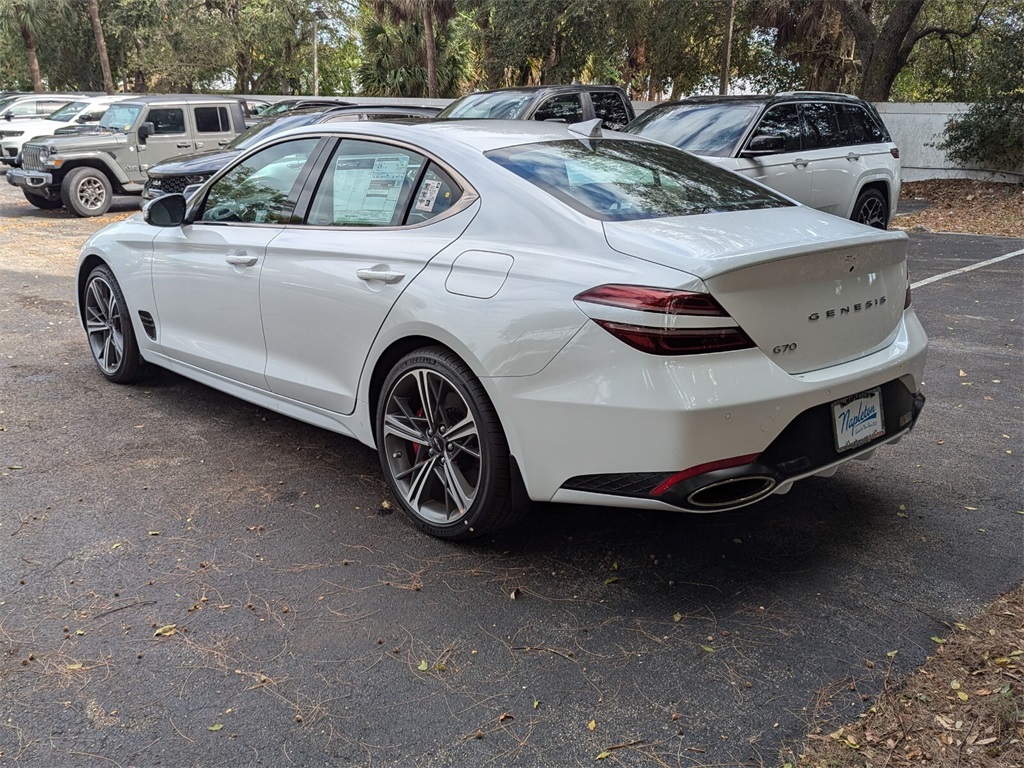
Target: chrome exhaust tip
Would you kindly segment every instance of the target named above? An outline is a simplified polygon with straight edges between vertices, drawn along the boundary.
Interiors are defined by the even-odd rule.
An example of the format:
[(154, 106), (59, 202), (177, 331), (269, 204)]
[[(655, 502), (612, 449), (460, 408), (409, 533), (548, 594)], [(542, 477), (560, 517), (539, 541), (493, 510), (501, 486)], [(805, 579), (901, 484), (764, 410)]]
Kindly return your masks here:
[(744, 475), (722, 479), (697, 488), (686, 497), (687, 505), (696, 509), (712, 511), (730, 509), (754, 503), (771, 494), (778, 483), (772, 475), (754, 474), (756, 475)]

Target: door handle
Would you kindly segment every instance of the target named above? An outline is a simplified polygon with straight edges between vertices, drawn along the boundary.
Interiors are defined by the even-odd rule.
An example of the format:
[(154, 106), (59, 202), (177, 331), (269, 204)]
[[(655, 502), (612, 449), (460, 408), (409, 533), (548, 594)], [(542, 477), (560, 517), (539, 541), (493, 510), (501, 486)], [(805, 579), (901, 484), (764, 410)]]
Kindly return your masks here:
[(372, 281), (381, 281), (388, 284), (392, 284), (400, 281), (404, 278), (405, 274), (385, 268), (381, 269), (376, 268), (361, 269), (357, 270), (356, 274), (359, 279), (369, 282)]
[(226, 262), (234, 266), (247, 267), (255, 265), (258, 260), (258, 256), (251, 256), (243, 252), (232, 254), (225, 257)]
[(191, 148), (191, 143), (187, 142), (180, 142), (176, 144), (177, 149), (178, 148), (182, 148), (184, 149)]
[(221, 140), (218, 140), (217, 144), (222, 147), (227, 145), (230, 141), (231, 140), (225, 139)]
[(846, 159), (852, 161), (858, 160), (860, 159), (860, 155), (856, 153), (851, 152), (846, 155)]
[(792, 164), (796, 167), (806, 167), (809, 163), (809, 161), (805, 159), (797, 158), (792, 161)]

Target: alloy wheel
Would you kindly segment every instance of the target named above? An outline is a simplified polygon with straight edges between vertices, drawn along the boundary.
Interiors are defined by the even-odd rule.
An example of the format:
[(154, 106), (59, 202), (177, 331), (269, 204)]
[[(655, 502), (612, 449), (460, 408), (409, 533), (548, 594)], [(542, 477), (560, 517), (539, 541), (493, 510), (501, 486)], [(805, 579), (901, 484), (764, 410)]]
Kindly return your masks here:
[(76, 194), (78, 200), (82, 206), (90, 210), (98, 210), (103, 206), (106, 200), (106, 191), (102, 182), (98, 179), (94, 177), (86, 177), (77, 185)]
[(103, 372), (111, 376), (118, 372), (124, 353), (123, 317), (112, 287), (102, 276), (94, 276), (88, 283), (85, 294), (85, 309), (86, 329), (90, 346), (95, 359)]
[(403, 374), (389, 390), (385, 406), (382, 432), (388, 469), (403, 500), (424, 522), (435, 525), (449, 525), (465, 517), (477, 494), (482, 476), (482, 456), (478, 427), (468, 403), (454, 383), (440, 372), (415, 367)]

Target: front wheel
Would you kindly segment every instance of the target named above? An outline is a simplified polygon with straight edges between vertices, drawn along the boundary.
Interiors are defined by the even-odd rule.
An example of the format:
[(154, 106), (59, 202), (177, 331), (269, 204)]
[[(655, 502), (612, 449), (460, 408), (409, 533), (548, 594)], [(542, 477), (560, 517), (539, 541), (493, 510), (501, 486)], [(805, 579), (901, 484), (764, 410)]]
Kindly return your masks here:
[(61, 186), (61, 195), (64, 206), (79, 217), (92, 217), (101, 215), (107, 212), (112, 202), (112, 190), (111, 183), (103, 173), (88, 167), (82, 167), (71, 170), (65, 177)]
[(138, 380), (142, 367), (142, 362), (126, 302), (115, 278), (106, 266), (96, 266), (88, 276), (83, 297), (83, 308), (88, 341), (95, 361), (103, 376), (116, 383), (128, 384)]
[(389, 486), (405, 512), (418, 528), (443, 539), (469, 539), (511, 524), (520, 512), (513, 501), (508, 444), (494, 408), (481, 384), (465, 363), (449, 350), (433, 347), (418, 350), (403, 357), (388, 374), (383, 386), (376, 413), (376, 437), (382, 468)]
[(876, 189), (871, 188), (863, 191), (859, 196), (855, 204), (852, 219), (859, 223), (881, 229), (886, 229), (888, 222), (888, 204), (884, 196)]

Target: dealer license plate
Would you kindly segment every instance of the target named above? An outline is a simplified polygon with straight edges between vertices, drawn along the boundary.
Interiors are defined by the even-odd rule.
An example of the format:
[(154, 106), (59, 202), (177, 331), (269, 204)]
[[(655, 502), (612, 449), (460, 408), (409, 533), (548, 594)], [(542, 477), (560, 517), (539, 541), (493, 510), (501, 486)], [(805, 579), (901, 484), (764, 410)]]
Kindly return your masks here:
[(880, 387), (845, 398), (832, 404), (833, 425), (837, 451), (842, 452), (857, 447), (885, 434)]

